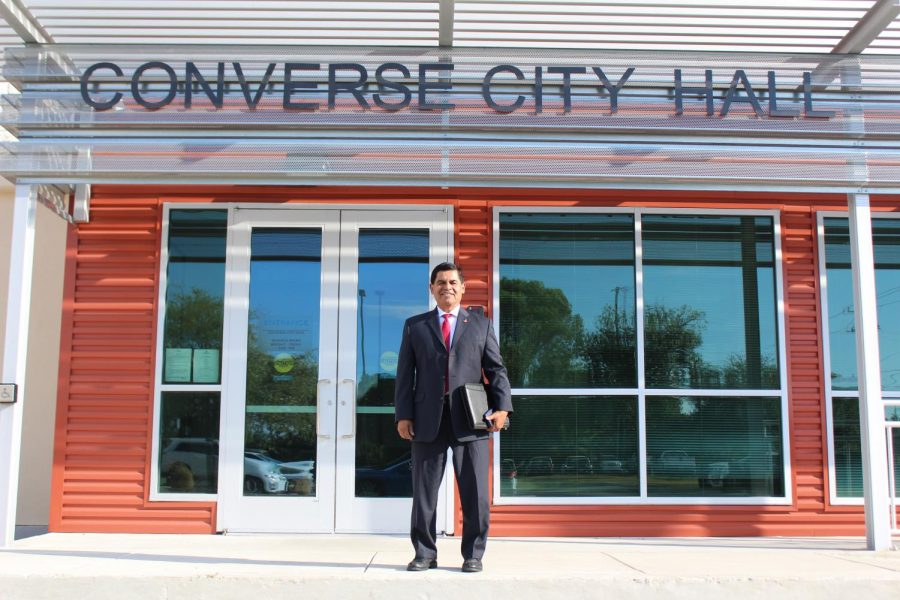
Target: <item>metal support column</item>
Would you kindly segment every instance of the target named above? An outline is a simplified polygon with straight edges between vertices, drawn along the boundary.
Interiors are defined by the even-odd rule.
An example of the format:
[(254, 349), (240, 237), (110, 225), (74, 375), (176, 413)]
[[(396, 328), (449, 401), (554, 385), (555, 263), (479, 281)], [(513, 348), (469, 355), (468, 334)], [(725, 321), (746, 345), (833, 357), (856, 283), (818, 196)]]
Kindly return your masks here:
[(860, 421), (867, 547), (870, 551), (891, 549), (887, 460), (884, 430), (884, 409), (881, 386), (874, 258), (870, 202), (868, 194), (850, 194), (848, 198), (852, 277), (854, 294)]
[(25, 381), (35, 239), (35, 225), (37, 202), (37, 194), (34, 186), (18, 185), (15, 192), (10, 259), (8, 298), (1, 383), (17, 384), (17, 402), (0, 404), (0, 520), (0, 547), (7, 547), (14, 541), (22, 428), (22, 419), (25, 396)]

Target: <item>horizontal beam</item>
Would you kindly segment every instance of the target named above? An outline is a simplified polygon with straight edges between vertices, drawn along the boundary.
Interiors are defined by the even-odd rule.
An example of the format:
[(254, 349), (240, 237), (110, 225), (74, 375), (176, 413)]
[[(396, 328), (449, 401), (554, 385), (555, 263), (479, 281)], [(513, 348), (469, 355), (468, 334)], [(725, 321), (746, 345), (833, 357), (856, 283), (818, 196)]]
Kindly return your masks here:
[(49, 44), (55, 43), (52, 36), (46, 31), (28, 9), (17, 0), (0, 0), (0, 14), (20, 38), (26, 43)]
[(833, 54), (858, 54), (865, 50), (900, 14), (900, 0), (878, 0), (859, 21), (835, 47), (832, 51)]

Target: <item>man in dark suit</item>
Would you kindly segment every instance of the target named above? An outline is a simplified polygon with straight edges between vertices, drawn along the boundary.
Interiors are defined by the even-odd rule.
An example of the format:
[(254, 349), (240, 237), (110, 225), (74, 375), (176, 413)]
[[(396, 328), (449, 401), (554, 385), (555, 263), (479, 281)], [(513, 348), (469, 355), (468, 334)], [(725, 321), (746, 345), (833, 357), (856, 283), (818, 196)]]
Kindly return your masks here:
[[(440, 483), (444, 473), (448, 448), (452, 449), (453, 464), (462, 505), (463, 519), (462, 551), (464, 572), (481, 572), (489, 524), (488, 468), (489, 464), (488, 433), (501, 430), (512, 408), (510, 386), (490, 321), (480, 314), (464, 310), (460, 305), (465, 288), (464, 275), (455, 263), (442, 263), (432, 270), (430, 288), (438, 308), (408, 319), (405, 324), (398, 359), (395, 399), (395, 418), (399, 435), (412, 443), (413, 506), (411, 520), (411, 537), (416, 557), (407, 565), (409, 571), (422, 571), (436, 567), (436, 510)], [(452, 392), (464, 384), (482, 382), (485, 375), (491, 387), (490, 401), (493, 412), (488, 418), (493, 426), (486, 430), (471, 430), (458, 394)]]

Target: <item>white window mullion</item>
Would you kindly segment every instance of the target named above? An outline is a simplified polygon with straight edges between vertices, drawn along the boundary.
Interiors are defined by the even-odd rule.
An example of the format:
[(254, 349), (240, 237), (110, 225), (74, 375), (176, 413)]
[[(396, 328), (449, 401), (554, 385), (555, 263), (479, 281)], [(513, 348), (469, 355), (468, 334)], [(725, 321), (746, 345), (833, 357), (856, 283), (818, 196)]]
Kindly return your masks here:
[(637, 367), (638, 379), (638, 452), (640, 498), (645, 500), (648, 496), (647, 439), (646, 416), (646, 390), (644, 344), (644, 304), (643, 281), (643, 256), (641, 211), (636, 209), (634, 218), (635, 284), (635, 307)]

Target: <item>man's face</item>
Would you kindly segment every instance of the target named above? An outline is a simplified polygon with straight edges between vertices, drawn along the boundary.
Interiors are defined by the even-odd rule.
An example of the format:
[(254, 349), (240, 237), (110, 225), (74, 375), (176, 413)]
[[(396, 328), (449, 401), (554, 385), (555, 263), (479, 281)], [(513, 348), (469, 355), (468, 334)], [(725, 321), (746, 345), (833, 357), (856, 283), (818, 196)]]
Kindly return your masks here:
[(438, 271), (434, 283), (430, 285), (431, 292), (440, 308), (446, 312), (450, 312), (460, 304), (463, 295), (465, 291), (465, 285), (460, 279), (459, 273), (456, 270)]

